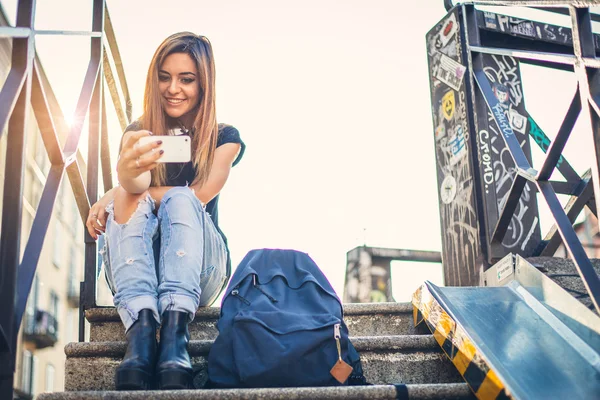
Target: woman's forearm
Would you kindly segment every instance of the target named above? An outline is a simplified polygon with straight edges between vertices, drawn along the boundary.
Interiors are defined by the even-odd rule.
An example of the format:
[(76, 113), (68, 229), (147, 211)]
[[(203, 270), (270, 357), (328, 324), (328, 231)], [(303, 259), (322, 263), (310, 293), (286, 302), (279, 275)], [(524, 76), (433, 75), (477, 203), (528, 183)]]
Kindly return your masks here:
[[(118, 183), (117, 185), (113, 187), (113, 188), (106, 192), (102, 195), (101, 199), (105, 199), (105, 198), (110, 200), (114, 199), (116, 191), (117, 191), (120, 185)], [(108, 201), (107, 202), (108, 204)]]
[(151, 181), (151, 175), (150, 171), (147, 171), (134, 178), (121, 178), (119, 175), (119, 182), (123, 189), (129, 193), (134, 194), (139, 194), (149, 189)]

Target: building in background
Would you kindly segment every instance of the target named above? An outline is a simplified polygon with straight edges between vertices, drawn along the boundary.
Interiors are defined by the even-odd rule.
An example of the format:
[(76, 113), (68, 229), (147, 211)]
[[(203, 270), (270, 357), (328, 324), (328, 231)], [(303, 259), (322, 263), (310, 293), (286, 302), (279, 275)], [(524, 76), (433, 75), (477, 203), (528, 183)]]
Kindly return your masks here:
[[(16, 371), (14, 381), (16, 398), (29, 399), (40, 393), (64, 390), (65, 344), (78, 340), (79, 283), (83, 280), (84, 264), (84, 228), (66, 173), (56, 200), (55, 206), (38, 264), (36, 276), (30, 292), (26, 309), (17, 340)], [(21, 242), (21, 255), (25, 248), (50, 167), (50, 163), (32, 109), (29, 113), (24, 172)], [(0, 39), (0, 85), (4, 84), (10, 68), (11, 58), (11, 39)], [(0, 143), (0, 209), (2, 209), (5, 169), (11, 167), (5, 165), (6, 159), (7, 131), (5, 130)], [(98, 287), (98, 304), (112, 304), (112, 296), (101, 274)], [(4, 13), (0, 11), (0, 26), (8, 25)], [(67, 138), (60, 137), (63, 146)]]
[(441, 263), (441, 256), (439, 252), (383, 248), (361, 246), (350, 250), (347, 254), (347, 263), (344, 289), (343, 302), (348, 303), (391, 302), (395, 302), (392, 290), (392, 261), (413, 261), (435, 263)]

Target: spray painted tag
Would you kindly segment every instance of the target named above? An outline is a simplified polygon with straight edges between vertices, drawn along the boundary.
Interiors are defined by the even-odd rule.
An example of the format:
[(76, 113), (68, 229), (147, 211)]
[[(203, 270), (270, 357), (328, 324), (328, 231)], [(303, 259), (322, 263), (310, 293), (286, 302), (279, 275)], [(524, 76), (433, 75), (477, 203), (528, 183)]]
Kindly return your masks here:
[(339, 358), (334, 367), (330, 371), (331, 375), (341, 384), (345, 382), (351, 374), (353, 370), (351, 366)]

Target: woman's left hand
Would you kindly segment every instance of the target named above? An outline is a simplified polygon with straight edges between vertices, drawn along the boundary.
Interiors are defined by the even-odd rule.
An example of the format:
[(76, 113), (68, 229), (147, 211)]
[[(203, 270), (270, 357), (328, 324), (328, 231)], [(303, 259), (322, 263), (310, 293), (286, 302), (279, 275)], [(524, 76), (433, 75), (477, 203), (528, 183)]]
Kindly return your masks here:
[(86, 223), (86, 227), (91, 237), (97, 240), (99, 234), (105, 233), (107, 215), (105, 209), (108, 204), (114, 199), (115, 195), (115, 191), (118, 190), (118, 186), (109, 191), (100, 199), (96, 203), (91, 206)]

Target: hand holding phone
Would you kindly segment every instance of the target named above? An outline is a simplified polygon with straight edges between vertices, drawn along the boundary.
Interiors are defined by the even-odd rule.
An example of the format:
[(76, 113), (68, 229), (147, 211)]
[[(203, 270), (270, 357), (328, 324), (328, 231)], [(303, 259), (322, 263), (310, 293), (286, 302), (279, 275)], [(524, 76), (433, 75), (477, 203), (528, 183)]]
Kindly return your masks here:
[(164, 151), (162, 157), (157, 160), (157, 162), (168, 163), (183, 163), (191, 161), (191, 138), (186, 135), (164, 135), (162, 136), (146, 136), (139, 139), (138, 145), (143, 145), (155, 141), (161, 140), (162, 142), (160, 149)]

